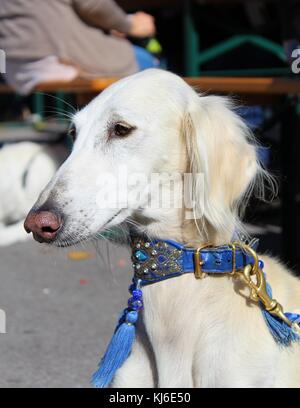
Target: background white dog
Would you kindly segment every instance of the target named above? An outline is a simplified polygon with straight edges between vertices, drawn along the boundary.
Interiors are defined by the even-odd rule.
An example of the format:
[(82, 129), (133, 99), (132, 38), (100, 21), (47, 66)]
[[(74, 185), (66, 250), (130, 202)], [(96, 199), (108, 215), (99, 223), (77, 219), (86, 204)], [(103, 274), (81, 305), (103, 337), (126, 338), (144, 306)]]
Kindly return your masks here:
[(27, 239), (28, 235), (24, 232), (23, 223), (26, 215), (33, 204), (36, 200), (42, 188), (44, 188), (67, 155), (66, 149), (60, 144), (39, 144), (31, 142), (21, 142), (17, 143), (4, 145), (0, 150), (0, 246), (6, 246)]

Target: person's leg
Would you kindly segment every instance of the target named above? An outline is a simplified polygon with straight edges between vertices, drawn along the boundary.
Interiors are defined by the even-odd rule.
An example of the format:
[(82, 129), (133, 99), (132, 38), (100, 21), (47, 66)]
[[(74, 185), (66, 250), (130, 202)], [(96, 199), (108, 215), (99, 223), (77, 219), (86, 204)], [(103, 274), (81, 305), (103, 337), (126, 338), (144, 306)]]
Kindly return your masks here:
[(133, 47), (135, 55), (135, 58), (138, 65), (140, 71), (150, 68), (156, 68), (160, 67), (160, 61), (149, 52), (143, 48), (135, 45)]
[(7, 60), (6, 68), (7, 68), (6, 72), (3, 76), (4, 80), (10, 85), (19, 93), (22, 95), (26, 95), (32, 92), (35, 86), (43, 82), (60, 81), (70, 81), (76, 78), (79, 73), (78, 69), (74, 66), (65, 64), (59, 60), (59, 58), (55, 56), (48, 56), (40, 60), (34, 61), (12, 60)]

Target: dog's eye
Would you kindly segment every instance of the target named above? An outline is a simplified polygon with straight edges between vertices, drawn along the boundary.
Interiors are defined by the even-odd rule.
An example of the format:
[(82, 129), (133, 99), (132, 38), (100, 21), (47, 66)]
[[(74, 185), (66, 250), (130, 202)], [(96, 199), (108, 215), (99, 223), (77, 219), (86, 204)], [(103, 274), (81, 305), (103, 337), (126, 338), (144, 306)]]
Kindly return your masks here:
[(115, 123), (112, 130), (112, 136), (120, 137), (124, 137), (129, 135), (134, 129), (134, 127), (124, 123)]
[(76, 128), (73, 124), (69, 129), (68, 131), (68, 135), (71, 139), (73, 143), (75, 142), (76, 138)]

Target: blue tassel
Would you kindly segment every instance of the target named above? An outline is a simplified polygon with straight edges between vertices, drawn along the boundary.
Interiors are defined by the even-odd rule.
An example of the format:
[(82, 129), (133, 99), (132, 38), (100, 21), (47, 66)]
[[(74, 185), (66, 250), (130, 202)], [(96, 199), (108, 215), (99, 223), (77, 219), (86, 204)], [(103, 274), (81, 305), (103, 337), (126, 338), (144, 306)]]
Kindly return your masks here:
[[(285, 346), (289, 346), (293, 342), (300, 342), (300, 338), (293, 330), (293, 329), (280, 319), (274, 316), (270, 313), (264, 309), (262, 311), (266, 323), (275, 341), (279, 344)], [(270, 297), (272, 297), (272, 291), (271, 287), (267, 282), (267, 292)], [(296, 320), (297, 314), (294, 320), (292, 317), (292, 314), (286, 313), (286, 316), (292, 321)]]
[(133, 296), (128, 301), (128, 308), (123, 311), (113, 336), (103, 357), (99, 365), (99, 367), (92, 377), (92, 383), (95, 388), (105, 388), (110, 384), (116, 372), (124, 363), (130, 354), (135, 338), (135, 324), (138, 318), (138, 311), (143, 308), (142, 291), (138, 289), (134, 283), (129, 289)]

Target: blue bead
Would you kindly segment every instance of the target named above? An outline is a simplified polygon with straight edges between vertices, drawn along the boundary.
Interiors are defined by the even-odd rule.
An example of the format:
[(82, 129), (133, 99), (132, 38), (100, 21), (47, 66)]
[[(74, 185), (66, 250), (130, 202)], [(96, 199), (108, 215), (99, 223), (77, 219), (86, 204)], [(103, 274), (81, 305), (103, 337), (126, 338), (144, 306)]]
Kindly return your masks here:
[(148, 259), (148, 255), (145, 251), (139, 250), (137, 251), (136, 251), (134, 255), (137, 260), (141, 262), (143, 262), (147, 260)]
[(126, 319), (125, 317), (126, 322), (132, 324), (136, 323), (136, 322), (138, 318), (138, 313), (135, 311), (131, 311), (126, 314)]
[(258, 264), (260, 269), (263, 269), (264, 267), (264, 262), (261, 260), (259, 260)]
[(136, 284), (132, 283), (129, 287), (128, 289), (131, 294), (136, 288)]
[(128, 307), (134, 310), (139, 310), (143, 308), (143, 304), (142, 300), (138, 299), (134, 299), (133, 297), (128, 300)]
[(142, 297), (142, 291), (138, 289), (136, 289), (132, 291), (132, 294), (134, 298), (141, 299)]

